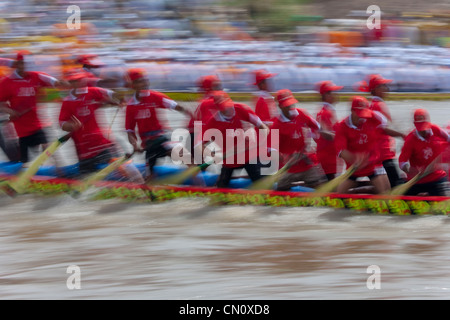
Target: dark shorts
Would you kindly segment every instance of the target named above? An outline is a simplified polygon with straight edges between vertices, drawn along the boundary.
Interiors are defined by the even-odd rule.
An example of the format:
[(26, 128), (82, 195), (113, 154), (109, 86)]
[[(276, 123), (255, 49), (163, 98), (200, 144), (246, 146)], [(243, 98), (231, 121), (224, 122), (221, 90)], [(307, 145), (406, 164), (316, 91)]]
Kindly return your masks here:
[(397, 165), (394, 159), (391, 159), (383, 161), (383, 167), (385, 168), (391, 187), (394, 187), (405, 182), (400, 176), (399, 172), (397, 168)]
[(99, 171), (98, 166), (101, 165), (108, 164), (115, 157), (117, 157), (116, 151), (112, 149), (113, 150), (107, 150), (103, 151), (97, 155), (91, 158), (85, 159), (79, 161), (79, 167), (80, 175), (83, 175), (93, 173)]
[(25, 137), (19, 138), (20, 157), (20, 161), (24, 163), (28, 162), (29, 160), (28, 154), (28, 150), (30, 147), (34, 147), (47, 144), (48, 142), (45, 131), (42, 129), (33, 134)]
[(407, 195), (417, 195), (423, 193), (428, 193), (429, 196), (448, 196), (449, 194), (449, 190), (448, 183), (445, 177), (441, 179), (436, 181), (428, 182), (429, 183), (416, 184), (411, 187), (406, 194)]
[(222, 166), (220, 174), (218, 179), (216, 185), (219, 188), (226, 188), (228, 187), (232, 177), (232, 175), (235, 169), (240, 169), (244, 168), (246, 171), (249, 177), (253, 182), (259, 180), (261, 177), (261, 166), (258, 162), (257, 164), (245, 164), (245, 165), (241, 167), (233, 168)]
[(166, 136), (162, 135), (156, 138), (147, 140), (145, 143), (145, 156), (150, 172), (152, 172), (153, 168), (156, 164), (158, 158), (162, 158), (168, 156), (171, 151), (170, 140)]

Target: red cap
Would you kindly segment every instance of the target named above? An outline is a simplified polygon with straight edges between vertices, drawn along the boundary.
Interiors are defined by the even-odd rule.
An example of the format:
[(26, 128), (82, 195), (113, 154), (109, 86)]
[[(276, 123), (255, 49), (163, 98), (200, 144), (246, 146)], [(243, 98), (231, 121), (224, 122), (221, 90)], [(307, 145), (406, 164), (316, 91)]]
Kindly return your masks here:
[(217, 76), (213, 75), (209, 75), (201, 77), (198, 83), (199, 87), (203, 89), (204, 91), (209, 92), (213, 90), (214, 86), (217, 82), (220, 82), (220, 80)]
[(358, 85), (358, 90), (364, 92), (369, 92), (371, 91), (380, 85), (384, 84), (388, 84), (392, 82), (392, 80), (383, 78), (381, 75), (377, 74), (373, 74), (368, 77), (368, 82), (364, 81), (359, 82)]
[(257, 70), (253, 73), (255, 73), (255, 81), (254, 85), (257, 85), (264, 80), (271, 78), (277, 75), (278, 74), (273, 73), (269, 73), (265, 70)]
[(234, 103), (227, 93), (223, 91), (216, 91), (213, 93), (214, 101), (214, 102), (217, 108), (221, 111), (225, 110), (225, 109), (234, 107)]
[(280, 107), (287, 107), (292, 105), (298, 103), (298, 102), (297, 98), (296, 100), (292, 93), (289, 89), (282, 89), (277, 92), (276, 98)]
[(317, 91), (322, 95), (328, 92), (333, 91), (341, 90), (344, 87), (342, 86), (338, 86), (331, 81), (322, 81), (317, 84)]
[(133, 81), (141, 79), (146, 77), (146, 73), (145, 69), (141, 68), (131, 68), (133, 69), (129, 69), (127, 74), (128, 74), (129, 79), (133, 82)]
[(104, 64), (97, 58), (97, 55), (91, 54), (84, 54), (86, 55), (81, 55), (77, 60), (78, 63), (83, 65), (87, 65), (95, 67), (98, 67)]
[(16, 61), (22, 61), (24, 60), (24, 56), (27, 55), (31, 54), (32, 53), (26, 50), (19, 50), (21, 51), (17, 51), (16, 56)]
[(72, 69), (74, 70), (69, 70), (65, 75), (65, 79), (68, 81), (74, 81), (92, 77), (92, 75), (79, 69)]
[(392, 80), (383, 78), (381, 75), (375, 74), (369, 76), (369, 89), (372, 90), (379, 86), (380, 85), (384, 84), (388, 84), (392, 82)]
[(424, 131), (430, 129), (431, 125), (430, 121), (430, 117), (428, 111), (424, 109), (416, 109), (414, 113), (414, 124), (415, 126), (418, 131)]
[(369, 103), (367, 99), (361, 96), (354, 96), (352, 99), (351, 111), (356, 113), (357, 116), (361, 118), (368, 118), (372, 117), (372, 113), (370, 109), (367, 107), (369, 107)]

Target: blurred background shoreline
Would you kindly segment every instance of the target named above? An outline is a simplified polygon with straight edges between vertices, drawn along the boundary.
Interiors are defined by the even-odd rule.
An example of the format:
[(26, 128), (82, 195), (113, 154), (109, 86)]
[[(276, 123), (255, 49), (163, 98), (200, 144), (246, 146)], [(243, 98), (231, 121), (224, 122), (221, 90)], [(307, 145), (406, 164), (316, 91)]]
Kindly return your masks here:
[[(105, 65), (98, 70), (100, 76), (121, 78), (128, 67), (145, 67), (149, 72), (152, 89), (168, 92), (196, 92), (197, 81), (201, 76), (213, 73), (219, 75), (227, 91), (251, 93), (257, 89), (253, 86), (252, 71), (262, 68), (279, 75), (273, 80), (273, 92), (285, 87), (294, 92), (313, 92), (318, 81), (331, 80), (343, 86), (346, 93), (356, 91), (355, 84), (371, 73), (380, 73), (385, 77), (394, 80), (390, 90), (395, 93), (437, 93), (450, 92), (450, 5), (436, 0), (426, 1), (409, 1), (407, 5), (400, 1), (377, 1), (381, 11), (380, 29), (370, 30), (366, 25), (371, 13), (365, 13), (372, 1), (254, 0), (237, 1), (227, 0), (85, 1), (45, 1), (22, 0), (0, 2), (0, 57), (13, 57), (16, 51), (24, 49), (35, 54), (29, 68), (46, 72), (56, 77), (62, 77), (65, 71), (77, 65), (76, 58), (84, 54), (95, 54)], [(66, 10), (71, 4), (80, 7), (80, 29), (68, 29), (71, 13)], [(7, 67), (1, 67), (0, 74), (7, 74)], [(111, 86), (122, 86), (124, 82), (119, 81)]]

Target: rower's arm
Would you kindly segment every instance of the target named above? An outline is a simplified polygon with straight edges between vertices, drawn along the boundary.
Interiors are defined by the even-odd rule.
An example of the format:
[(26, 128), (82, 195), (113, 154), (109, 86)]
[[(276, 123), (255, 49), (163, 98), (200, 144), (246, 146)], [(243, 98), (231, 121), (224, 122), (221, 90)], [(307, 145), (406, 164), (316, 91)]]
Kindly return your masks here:
[(19, 116), (19, 113), (11, 108), (9, 104), (5, 102), (0, 102), (0, 113), (5, 113), (9, 115), (11, 120)]
[(76, 131), (82, 127), (82, 123), (81, 122), (77, 117), (73, 116), (70, 117), (72, 118), (68, 121), (65, 121), (61, 123), (61, 129), (64, 131), (68, 132), (72, 132)]
[(354, 163), (356, 159), (356, 156), (354, 154), (347, 150), (342, 150), (339, 155), (346, 163)]
[(386, 127), (383, 129), (386, 134), (393, 137), (402, 137), (400, 138), (405, 139), (406, 135), (396, 130)]
[(181, 106), (182, 105), (177, 104), (174, 109), (175, 110), (179, 112), (183, 113), (188, 116), (191, 117), (193, 117), (193, 115), (191, 111), (185, 107)]
[(358, 154), (353, 153), (347, 150), (342, 150), (339, 155), (346, 163), (349, 163), (354, 165), (358, 168), (362, 168), (366, 166), (368, 163), (369, 159), (369, 155), (367, 154), (362, 153)]
[(335, 133), (329, 131), (321, 130), (319, 132), (321, 136), (325, 139), (330, 141), (334, 140), (335, 136)]
[(139, 146), (137, 137), (135, 133), (135, 132), (128, 131), (127, 133), (128, 139), (133, 148), (133, 149), (135, 152), (139, 152), (141, 151), (141, 147)]

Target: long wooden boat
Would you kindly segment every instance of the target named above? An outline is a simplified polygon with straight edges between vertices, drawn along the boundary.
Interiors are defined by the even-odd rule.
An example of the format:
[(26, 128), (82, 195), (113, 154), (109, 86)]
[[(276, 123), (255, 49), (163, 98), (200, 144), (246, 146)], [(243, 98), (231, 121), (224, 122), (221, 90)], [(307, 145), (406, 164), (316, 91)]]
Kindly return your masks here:
[[(150, 186), (117, 181), (111, 179), (95, 183), (94, 187), (95, 191), (90, 199), (96, 200), (119, 199), (126, 201), (146, 203), (155, 203), (182, 198), (208, 198), (213, 205), (243, 205), (289, 207), (327, 207), (335, 209), (348, 209), (353, 211), (380, 214), (407, 215), (445, 215), (450, 213), (450, 197), (392, 196), (356, 194), (343, 194), (331, 193), (324, 195), (318, 195), (312, 192), (294, 191), (283, 192), (270, 190), (254, 191), (239, 187), (231, 188), (199, 187), (191, 185), (163, 186)], [(81, 181), (73, 179), (42, 175), (42, 173), (34, 177), (27, 188), (26, 193), (50, 196), (70, 193)], [(16, 175), (2, 173), (0, 165), (0, 180), (14, 180)], [(164, 168), (169, 171), (174, 168)]]

